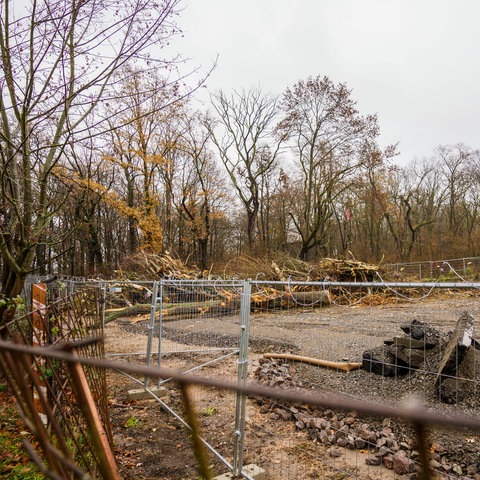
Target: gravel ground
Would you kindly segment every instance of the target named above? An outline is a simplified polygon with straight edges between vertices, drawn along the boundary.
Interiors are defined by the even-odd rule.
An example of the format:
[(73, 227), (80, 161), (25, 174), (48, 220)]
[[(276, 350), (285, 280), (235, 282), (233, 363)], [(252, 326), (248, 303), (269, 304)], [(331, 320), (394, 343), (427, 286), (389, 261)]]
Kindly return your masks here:
[[(466, 311), (475, 317), (474, 337), (478, 337), (478, 323), (479, 305), (477, 296), (454, 295), (440, 299), (371, 306), (337, 307), (298, 310), (287, 312), (255, 313), (251, 314), (249, 338), (252, 378), (263, 353), (289, 353), (333, 361), (360, 361), (365, 350), (382, 345), (384, 340), (403, 335), (400, 326), (409, 323), (414, 319), (425, 322), (445, 334), (453, 329), (461, 314)], [(463, 414), (480, 416), (480, 403), (476, 392), (457, 405), (441, 404), (433, 399), (433, 375), (427, 371), (401, 377), (387, 378), (369, 373), (363, 370), (354, 370), (348, 373), (329, 370), (297, 362), (295, 366), (295, 386), (322, 391), (331, 391), (394, 404), (413, 394), (432, 410), (449, 414)], [(235, 348), (239, 345), (240, 325), (238, 316), (170, 320), (163, 325), (163, 351), (173, 351), (186, 346), (190, 349), (210, 347)], [(480, 459), (480, 443), (478, 437), (467, 432), (435, 432), (435, 441), (441, 444), (448, 465), (458, 465), (465, 478), (480, 478), (480, 474), (465, 476), (465, 470), (469, 465), (472, 472), (472, 459)], [(128, 319), (119, 319), (118, 324), (122, 330), (138, 338), (144, 337), (147, 331), (147, 320), (132, 322)], [(110, 351), (141, 349), (128, 344), (128, 335), (124, 335), (117, 343), (110, 343)], [(401, 435), (408, 435), (408, 429), (397, 423), (391, 426)], [(476, 351), (476, 360), (480, 361), (480, 351)], [(460, 475), (450, 472), (455, 477)], [(476, 371), (480, 372), (480, 364)]]

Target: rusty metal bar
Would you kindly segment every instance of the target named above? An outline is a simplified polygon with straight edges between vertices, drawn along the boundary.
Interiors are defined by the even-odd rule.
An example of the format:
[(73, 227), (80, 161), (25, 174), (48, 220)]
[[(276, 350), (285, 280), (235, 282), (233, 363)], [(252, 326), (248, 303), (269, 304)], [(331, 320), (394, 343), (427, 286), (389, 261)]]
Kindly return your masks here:
[(414, 422), (414, 426), (418, 443), (418, 448), (422, 469), (419, 475), (419, 480), (432, 480), (433, 477), (429, 461), (430, 457), (427, 444), (427, 433), (424, 423)]
[[(72, 375), (68, 371), (68, 365), (52, 357), (36, 356), (29, 351), (23, 352), (0, 351), (0, 364), (3, 368), (6, 379), (16, 397), (18, 409), (27, 427), (36, 437), (38, 443), (37, 452), (30, 457), (35, 462), (41, 458), (45, 469), (39, 469), (50, 478), (68, 479), (97, 477), (101, 471), (98, 449), (93, 440), (93, 435), (87, 429), (89, 425), (81, 408), (85, 403), (72, 394)], [(37, 303), (38, 309), (2, 325), (0, 331), (4, 339), (8, 338), (29, 348), (31, 343), (40, 348), (63, 348), (74, 345), (82, 357), (104, 358), (103, 343), (92, 337), (101, 327), (98, 305), (98, 292), (92, 288), (67, 298), (63, 298), (46, 306), (44, 299)], [(97, 373), (94, 367), (85, 370), (85, 380), (98, 404), (97, 408), (103, 422), (104, 431), (113, 446), (107, 401), (105, 376)], [(33, 445), (26, 445), (27, 450), (31, 453)], [(59, 343), (47, 347), (51, 341)]]
[[(248, 382), (242, 389), (245, 394), (283, 400), (335, 409), (356, 411), (360, 414), (399, 418), (412, 423), (429, 424), (447, 427), (466, 428), (480, 433), (480, 418), (455, 415), (436, 414), (424, 408), (419, 404), (410, 403), (404, 406), (394, 407), (378, 403), (362, 401), (349, 396), (329, 393), (321, 394), (309, 391), (302, 392), (296, 391), (281, 390), (251, 382)], [(0, 340), (0, 350), (6, 350), (16, 352), (21, 352), (63, 360), (67, 362), (95, 366), (101, 368), (114, 369), (141, 376), (146, 375), (152, 378), (170, 378), (174, 381), (188, 383), (194, 385), (217, 388), (235, 392), (238, 388), (237, 382), (226, 381), (215, 377), (202, 377), (193, 375), (183, 374), (171, 369), (140, 366), (135, 366), (126, 362), (104, 360), (89, 358), (76, 357), (69, 353), (46, 347), (30, 347), (13, 343), (8, 341)]]
[(93, 398), (81, 363), (78, 361), (79, 357), (75, 349), (71, 349), (71, 354), (77, 361), (68, 363), (74, 386), (79, 401), (79, 405), (83, 412), (91, 433), (92, 439), (97, 451), (98, 456), (100, 460), (99, 465), (100, 470), (105, 480), (120, 480), (120, 478), (115, 458), (111, 450), (107, 435), (104, 429)]

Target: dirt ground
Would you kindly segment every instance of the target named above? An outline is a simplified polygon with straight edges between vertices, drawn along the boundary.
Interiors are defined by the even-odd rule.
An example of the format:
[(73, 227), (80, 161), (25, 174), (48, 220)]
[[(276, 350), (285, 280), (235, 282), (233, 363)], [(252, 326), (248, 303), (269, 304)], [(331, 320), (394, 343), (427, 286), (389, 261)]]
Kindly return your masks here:
[[(250, 340), (249, 377), (253, 377), (262, 356), (266, 352), (289, 353), (335, 361), (359, 361), (365, 350), (382, 344), (384, 339), (403, 334), (399, 326), (415, 319), (426, 322), (444, 332), (451, 330), (462, 312), (467, 311), (478, 319), (478, 297), (454, 294), (441, 299), (388, 304), (378, 306), (330, 307), (319, 309), (303, 309), (288, 312), (252, 314), (250, 322)], [(197, 465), (186, 429), (155, 400), (128, 401), (128, 390), (140, 388), (139, 381), (118, 372), (108, 372), (112, 422), (117, 456), (124, 479), (198, 479)], [(391, 471), (381, 467), (369, 467), (364, 463), (369, 451), (346, 451), (339, 459), (328, 456), (326, 447), (311, 441), (305, 431), (299, 431), (293, 422), (273, 420), (257, 400), (248, 398), (246, 410), (246, 440), (243, 464), (257, 464), (266, 470), (266, 479), (341, 478), (389, 479), (395, 478)], [(238, 315), (215, 318), (179, 319), (164, 324), (162, 346), (162, 366), (186, 369), (205, 364), (196, 374), (208, 376), (221, 376), (235, 380), (238, 356), (232, 354), (238, 345), (240, 328)], [(428, 395), (428, 388), (421, 384), (405, 384), (357, 370), (347, 373), (298, 364), (296, 368), (298, 383), (304, 388), (312, 388), (377, 399), (399, 399), (409, 390)], [(234, 437), (234, 394), (195, 388), (191, 393), (204, 436), (230, 463)], [(145, 364), (147, 317), (119, 319), (105, 326), (106, 352), (112, 358)], [(167, 396), (162, 400), (175, 411), (182, 411), (181, 397), (177, 389), (167, 384)], [(228, 470), (215, 456), (209, 454), (213, 473), (218, 475)], [(467, 412), (477, 413), (477, 401), (461, 406)], [(152, 348), (155, 353), (158, 347), (156, 342)]]

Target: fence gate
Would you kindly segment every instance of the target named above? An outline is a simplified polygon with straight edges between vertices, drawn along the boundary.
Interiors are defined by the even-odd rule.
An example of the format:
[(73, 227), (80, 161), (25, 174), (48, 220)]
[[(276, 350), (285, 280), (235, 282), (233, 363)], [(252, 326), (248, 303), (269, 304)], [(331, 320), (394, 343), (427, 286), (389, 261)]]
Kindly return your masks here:
[[(173, 368), (184, 373), (221, 376), (236, 379), (241, 387), (247, 379), (249, 318), (250, 312), (250, 283), (246, 281), (189, 281), (161, 280), (153, 284), (150, 319), (148, 327), (147, 365), (156, 364), (160, 367)], [(202, 441), (215, 457), (236, 475), (242, 472), (246, 397), (240, 389), (235, 393), (197, 387), (189, 389), (200, 425)], [(154, 395), (162, 387), (166, 388), (167, 395), (156, 396), (159, 402), (183, 424), (187, 427), (186, 412), (176, 392), (178, 387), (168, 379), (158, 382), (155, 389), (146, 378), (144, 388)], [(215, 429), (209, 428), (211, 418), (215, 416)], [(248, 474), (242, 473), (247, 478)]]

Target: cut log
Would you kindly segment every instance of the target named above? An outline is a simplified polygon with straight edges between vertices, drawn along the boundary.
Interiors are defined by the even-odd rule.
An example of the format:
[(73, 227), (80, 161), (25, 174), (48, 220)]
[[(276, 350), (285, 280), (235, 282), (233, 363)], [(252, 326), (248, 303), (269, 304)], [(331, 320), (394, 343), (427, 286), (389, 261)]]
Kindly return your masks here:
[(151, 304), (137, 304), (130, 307), (123, 308), (121, 309), (117, 309), (106, 312), (105, 320), (105, 324), (106, 324), (119, 318), (146, 314), (150, 312)]
[(320, 291), (307, 291), (303, 292), (277, 291), (260, 292), (252, 295), (251, 302), (251, 306), (252, 310), (263, 309), (286, 309), (307, 306), (316, 306), (321, 307), (330, 305), (331, 301), (328, 292), (322, 290)]
[[(225, 302), (221, 301), (215, 302), (200, 302), (180, 304), (170, 304), (161, 310), (164, 319), (172, 319), (185, 318), (195, 316), (201, 316), (228, 315), (233, 313), (238, 307), (238, 302)], [(139, 304), (119, 310), (112, 311), (106, 315), (105, 322), (106, 324), (116, 319), (126, 317), (131, 317), (149, 313), (151, 310), (151, 304)]]
[(350, 362), (342, 362), (330, 361), (301, 356), (289, 354), (283, 354), (267, 353), (262, 356), (265, 358), (269, 358), (290, 360), (314, 365), (323, 367), (345, 371), (350, 371), (356, 369), (362, 368), (362, 363)]

